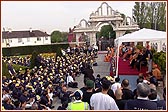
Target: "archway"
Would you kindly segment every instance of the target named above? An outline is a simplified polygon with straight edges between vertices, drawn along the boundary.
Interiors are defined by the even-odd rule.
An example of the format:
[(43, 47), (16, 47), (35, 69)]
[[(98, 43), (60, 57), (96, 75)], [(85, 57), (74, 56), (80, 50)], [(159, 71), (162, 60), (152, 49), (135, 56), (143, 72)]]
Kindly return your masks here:
[(116, 37), (116, 33), (117, 32), (113, 31), (113, 29), (112, 25), (111, 25), (108, 23), (104, 24), (101, 24), (98, 29), (100, 31), (96, 33), (97, 46), (98, 45), (99, 46), (99, 50), (106, 50), (107, 47), (111, 47), (114, 46), (114, 40)]
[[(132, 18), (127, 16), (124, 18), (123, 18), (121, 13), (117, 11), (116, 11), (105, 2), (104, 2), (99, 6), (96, 11), (91, 13), (88, 21), (87, 21), (84, 19), (83, 18), (77, 26), (76, 24), (76, 27), (73, 32), (76, 38), (76, 42), (79, 46), (79, 42), (78, 40), (81, 34), (85, 32), (88, 36), (90, 41), (90, 45), (95, 44), (96, 44), (96, 33), (98, 32), (101, 25), (106, 23), (107, 24), (111, 25), (113, 29), (116, 33), (116, 38), (117, 38), (123, 35), (126, 31), (130, 31), (131, 32), (135, 31), (139, 29), (139, 26), (134, 22)], [(83, 26), (82, 25), (83, 20), (85, 22)]]

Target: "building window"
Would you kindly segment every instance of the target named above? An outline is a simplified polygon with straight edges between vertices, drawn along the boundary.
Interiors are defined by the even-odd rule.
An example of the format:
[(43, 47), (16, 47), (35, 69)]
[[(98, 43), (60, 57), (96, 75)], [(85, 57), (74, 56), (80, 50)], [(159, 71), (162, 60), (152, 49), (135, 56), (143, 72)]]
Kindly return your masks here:
[(18, 38), (18, 43), (21, 43), (22, 42), (22, 38)]
[(45, 40), (48, 40), (48, 37), (45, 37)]
[(30, 38), (27, 38), (27, 42), (30, 42)]
[(41, 37), (37, 37), (37, 41), (41, 41)]
[(4, 43), (4, 40), (6, 39), (2, 39), (2, 43)]

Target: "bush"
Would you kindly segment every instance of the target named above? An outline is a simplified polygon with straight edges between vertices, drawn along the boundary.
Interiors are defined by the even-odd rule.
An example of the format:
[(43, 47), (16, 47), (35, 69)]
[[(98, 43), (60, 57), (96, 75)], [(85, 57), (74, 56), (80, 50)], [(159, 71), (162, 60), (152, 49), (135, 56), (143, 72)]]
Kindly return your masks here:
[(10, 75), (8, 70), (7, 65), (3, 60), (2, 62), (2, 75), (7, 77), (10, 78)]
[(166, 53), (162, 51), (160, 52), (155, 52), (153, 55), (153, 59), (154, 63), (158, 64), (160, 66), (161, 70), (165, 72), (166, 70)]
[(154, 48), (151, 48), (152, 55), (153, 54), (157, 52)]
[(137, 49), (142, 50), (144, 47), (141, 45), (136, 45), (136, 47)]
[(47, 57), (53, 58), (54, 57), (55, 59), (56, 53), (42, 53), (42, 57), (49, 58)]
[[(2, 75), (8, 77), (9, 79), (11, 75), (10, 74), (7, 67), (8, 66), (6, 62), (2, 61)], [(27, 67), (19, 65), (13, 64), (12, 65), (13, 67), (16, 72), (18, 72), (20, 69), (21, 67), (23, 71), (24, 70), (27, 68)]]
[(16, 70), (14, 71), (18, 72), (20, 69), (21, 68), (23, 72), (26, 68), (29, 68), (24, 66), (13, 64), (12, 63), (14, 69)]
[(32, 67), (36, 66), (36, 62), (37, 64), (36, 59), (38, 55), (39, 54), (35, 51), (33, 51), (32, 54), (30, 61), (30, 68), (34, 68)]

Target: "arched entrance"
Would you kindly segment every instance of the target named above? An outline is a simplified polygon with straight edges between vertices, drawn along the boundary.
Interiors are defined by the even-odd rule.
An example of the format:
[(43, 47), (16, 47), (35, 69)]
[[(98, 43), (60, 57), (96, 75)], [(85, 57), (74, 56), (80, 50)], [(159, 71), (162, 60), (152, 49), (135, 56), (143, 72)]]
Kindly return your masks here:
[(100, 25), (98, 31), (100, 31), (96, 33), (97, 46), (98, 45), (99, 46), (99, 50), (102, 50), (103, 51), (107, 49), (107, 47), (111, 47), (114, 46), (114, 40), (116, 37), (116, 33), (113, 29), (112, 24), (111, 26), (108, 22), (107, 24), (102, 24)]
[(101, 24), (107, 23), (111, 25), (116, 33), (116, 38), (122, 36), (126, 31), (130, 31), (131, 32), (135, 31), (139, 29), (138, 25), (134, 22), (132, 18), (126, 16), (125, 18), (122, 18), (121, 13), (112, 9), (106, 2), (104, 2), (99, 6), (96, 11), (91, 13), (88, 21), (87, 21), (84, 19), (82, 19), (76, 27), (73, 32), (74, 32), (76, 38), (76, 42), (79, 46), (79, 38), (81, 34), (85, 32), (88, 36), (90, 40), (90, 45), (95, 44), (96, 44), (96, 34), (99, 30), (98, 29), (100, 28)]

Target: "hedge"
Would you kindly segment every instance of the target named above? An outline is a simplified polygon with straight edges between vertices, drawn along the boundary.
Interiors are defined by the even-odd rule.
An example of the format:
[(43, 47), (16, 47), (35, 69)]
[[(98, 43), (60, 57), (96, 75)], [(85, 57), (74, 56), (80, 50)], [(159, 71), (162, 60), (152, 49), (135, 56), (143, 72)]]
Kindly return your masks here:
[[(7, 68), (8, 64), (6, 62), (2, 61), (2, 75), (8, 77), (9, 79), (11, 75), (9, 74), (8, 67)], [(25, 70), (27, 67), (19, 65), (13, 64), (12, 65), (16, 72), (17, 72), (21, 69), (20, 68), (23, 70)]]
[(65, 49), (70, 45), (68, 44), (52, 44), (48, 45), (44, 45), (28, 46), (13, 47), (7, 48), (2, 48), (2, 55), (5, 56), (9, 56), (24, 55), (31, 55), (33, 51), (35, 51), (39, 53), (57, 53), (55, 54), (59, 55), (61, 54), (61, 50), (60, 50), (61, 48)]
[(2, 62), (2, 75), (7, 77), (10, 78), (10, 75), (8, 70), (7, 65), (3, 60)]

